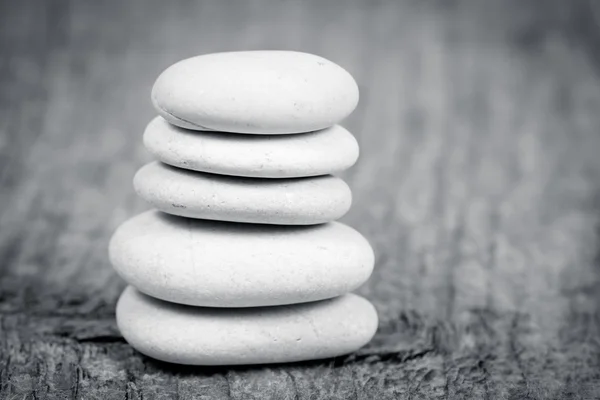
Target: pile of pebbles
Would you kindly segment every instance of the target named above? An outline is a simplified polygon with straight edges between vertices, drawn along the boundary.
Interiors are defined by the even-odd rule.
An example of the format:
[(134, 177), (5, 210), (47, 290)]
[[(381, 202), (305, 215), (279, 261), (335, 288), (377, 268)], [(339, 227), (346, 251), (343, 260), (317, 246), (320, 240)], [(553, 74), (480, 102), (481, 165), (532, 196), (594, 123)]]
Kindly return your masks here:
[(131, 218), (119, 227), (110, 241), (110, 260), (117, 272), (129, 284), (117, 302), (117, 322), (123, 337), (137, 350), (156, 359), (175, 363), (198, 365), (226, 365), (289, 362), (338, 356), (352, 352), (369, 342), (377, 329), (378, 319), (373, 305), (362, 297), (349, 293), (367, 280), (373, 271), (374, 253), (366, 239), (353, 228), (336, 221), (350, 209), (352, 195), (347, 183), (332, 174), (349, 168), (358, 160), (359, 146), (351, 133), (337, 124), (355, 109), (359, 96), (357, 84), (349, 73), (335, 63), (314, 55), (288, 51), (251, 51), (210, 54), (191, 58), (172, 65), (159, 76), (152, 90), (152, 103), (160, 115), (150, 122), (144, 134), (144, 145), (157, 160), (139, 169), (134, 179), (135, 192), (156, 209)]

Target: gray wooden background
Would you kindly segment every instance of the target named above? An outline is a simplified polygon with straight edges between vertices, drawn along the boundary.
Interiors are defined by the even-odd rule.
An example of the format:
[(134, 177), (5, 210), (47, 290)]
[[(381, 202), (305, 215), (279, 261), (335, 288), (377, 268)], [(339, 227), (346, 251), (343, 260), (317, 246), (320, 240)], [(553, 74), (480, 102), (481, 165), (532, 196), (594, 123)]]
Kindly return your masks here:
[[(418, 399), (447, 398), (518, 399), (600, 399), (600, 2), (575, 0), (367, 1), (190, 1), (0, 0), (0, 399)], [(173, 366), (138, 355), (121, 339), (114, 322), (114, 303), (124, 285), (107, 262), (107, 240), (118, 224), (148, 207), (132, 193), (133, 172), (151, 158), (142, 147), (141, 132), (154, 113), (148, 100), (152, 83), (161, 71), (176, 60), (201, 53), (244, 49), (295, 49), (319, 54), (346, 67), (359, 83), (362, 97), (358, 109), (344, 124), (360, 140), (361, 160), (343, 176), (354, 190), (354, 205), (344, 220), (368, 236), (378, 256), (374, 276), (359, 292), (374, 302), (380, 314), (380, 330), (371, 344), (350, 357), (291, 365), (210, 369)]]

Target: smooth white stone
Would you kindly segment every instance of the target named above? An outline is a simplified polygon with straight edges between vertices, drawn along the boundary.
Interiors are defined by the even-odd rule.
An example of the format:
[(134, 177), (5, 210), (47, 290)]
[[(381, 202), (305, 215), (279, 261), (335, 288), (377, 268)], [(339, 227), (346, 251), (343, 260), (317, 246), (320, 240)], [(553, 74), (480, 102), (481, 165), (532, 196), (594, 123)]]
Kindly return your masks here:
[(290, 306), (264, 307), (245, 309), (219, 309), (178, 305), (154, 299), (128, 286), (118, 301), (116, 312), (117, 324), (122, 334), (130, 345), (145, 355), (164, 361), (181, 364), (198, 365), (236, 365), (290, 362), (333, 357), (351, 353), (368, 343), (376, 333), (378, 322), (377, 312), (371, 303), (358, 295), (349, 294), (333, 299)]
[(180, 61), (166, 69), (158, 78), (152, 90), (152, 102), (157, 111), (170, 122), (181, 127), (190, 129), (259, 134), (282, 134), (314, 131), (334, 125), (350, 114), (358, 103), (359, 93), (357, 84), (348, 72), (333, 62), (315, 55), (290, 51), (245, 51), (202, 55)]
[(134, 187), (138, 195), (154, 207), (166, 213), (193, 218), (238, 222), (271, 224), (304, 225), (321, 223), (335, 220), (341, 217), (349, 210), (352, 200), (351, 192), (347, 184), (339, 178), (329, 175), (306, 178), (278, 179), (268, 179), (233, 177), (186, 170), (169, 166), (159, 162), (153, 162), (141, 168), (134, 177)]
[(171, 124), (161, 117), (157, 117), (148, 124), (144, 134), (144, 144), (149, 151), (162, 162), (185, 169), (234, 176), (272, 178), (288, 178), (324, 175), (342, 171), (352, 166), (357, 160), (359, 153), (358, 143), (352, 134), (339, 125), (309, 133), (289, 135), (253, 135), (187, 130)]
[(109, 251), (111, 263), (123, 279), (143, 292), (160, 299), (183, 304), (213, 307), (249, 307), (307, 302), (334, 297), (353, 290), (366, 281), (373, 270), (374, 260), (373, 250), (365, 238), (353, 228), (338, 222), (309, 226), (288, 226), (241, 224), (181, 218), (150, 210), (128, 220), (117, 229), (110, 242)]

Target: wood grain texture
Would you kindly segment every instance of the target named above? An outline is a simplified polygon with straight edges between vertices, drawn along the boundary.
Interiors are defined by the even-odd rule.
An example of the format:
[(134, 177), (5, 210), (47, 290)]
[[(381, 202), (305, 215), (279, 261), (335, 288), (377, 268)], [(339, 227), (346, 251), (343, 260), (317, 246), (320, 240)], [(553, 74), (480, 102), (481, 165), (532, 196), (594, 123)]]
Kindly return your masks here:
[[(0, 399), (431, 399), (436, 398), (531, 399), (600, 398), (600, 39), (598, 3), (583, 0), (497, 1), (172, 1), (0, 1)], [(149, 102), (150, 85), (165, 67), (184, 57), (215, 51), (280, 48), (317, 53), (346, 67), (358, 80), (361, 91), (361, 104), (344, 125), (357, 136), (362, 149), (359, 164), (343, 175), (353, 189), (354, 205), (344, 220), (365, 234), (375, 247), (378, 262), (372, 279), (358, 291), (375, 303), (380, 315), (380, 329), (372, 343), (356, 354), (343, 358), (291, 365), (222, 369), (178, 367), (140, 356), (121, 339), (114, 322), (114, 302), (124, 286), (107, 262), (107, 242), (113, 230), (123, 221), (148, 207), (132, 193), (133, 172), (151, 158), (142, 147), (141, 132), (154, 113)]]

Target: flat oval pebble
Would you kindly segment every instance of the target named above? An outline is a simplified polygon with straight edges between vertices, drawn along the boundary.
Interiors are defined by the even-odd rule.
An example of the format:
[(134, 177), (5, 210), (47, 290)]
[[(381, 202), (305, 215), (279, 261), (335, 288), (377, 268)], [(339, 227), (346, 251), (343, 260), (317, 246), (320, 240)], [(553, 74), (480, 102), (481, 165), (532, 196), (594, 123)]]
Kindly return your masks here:
[(150, 122), (144, 133), (144, 145), (159, 160), (170, 165), (186, 169), (226, 175), (250, 177), (275, 178), (305, 177), (329, 174), (342, 171), (352, 166), (358, 158), (359, 148), (356, 140), (350, 132), (338, 125), (318, 131), (303, 134), (285, 135), (250, 135), (188, 130), (174, 126), (161, 117), (157, 117)]
[(238, 222), (270, 224), (302, 225), (322, 223), (338, 219), (350, 209), (352, 199), (351, 192), (347, 184), (339, 178), (329, 175), (306, 178), (280, 179), (275, 180), (254, 178), (232, 177), (186, 170), (169, 166), (159, 162), (153, 162), (141, 168), (134, 177), (134, 187), (139, 196), (156, 208), (166, 213), (193, 218)]
[(359, 93), (357, 84), (348, 72), (336, 64), (324, 58), (311, 54), (289, 51), (244, 51), (202, 55), (180, 61), (169, 67), (159, 76), (152, 89), (152, 102), (159, 114), (173, 124), (190, 129), (259, 134), (280, 134), (306, 132), (322, 129), (334, 125), (350, 114), (358, 103)]
[(178, 305), (154, 299), (128, 286), (118, 301), (116, 312), (117, 323), (121, 333), (130, 345), (145, 355), (167, 362), (192, 365), (235, 365), (292, 362), (333, 357), (351, 353), (368, 343), (376, 332), (378, 321), (376, 310), (370, 302), (356, 295), (348, 294), (334, 299), (290, 306), (252, 308), (248, 309), (219, 309)]
[(366, 281), (373, 270), (374, 256), (370, 245), (362, 235), (352, 228), (339, 222), (309, 226), (287, 226), (242, 224), (182, 218), (150, 210), (130, 219), (117, 229), (110, 242), (109, 251), (111, 263), (123, 279), (143, 292), (157, 298), (183, 304), (212, 307), (249, 307), (300, 303), (330, 298), (351, 291)]

